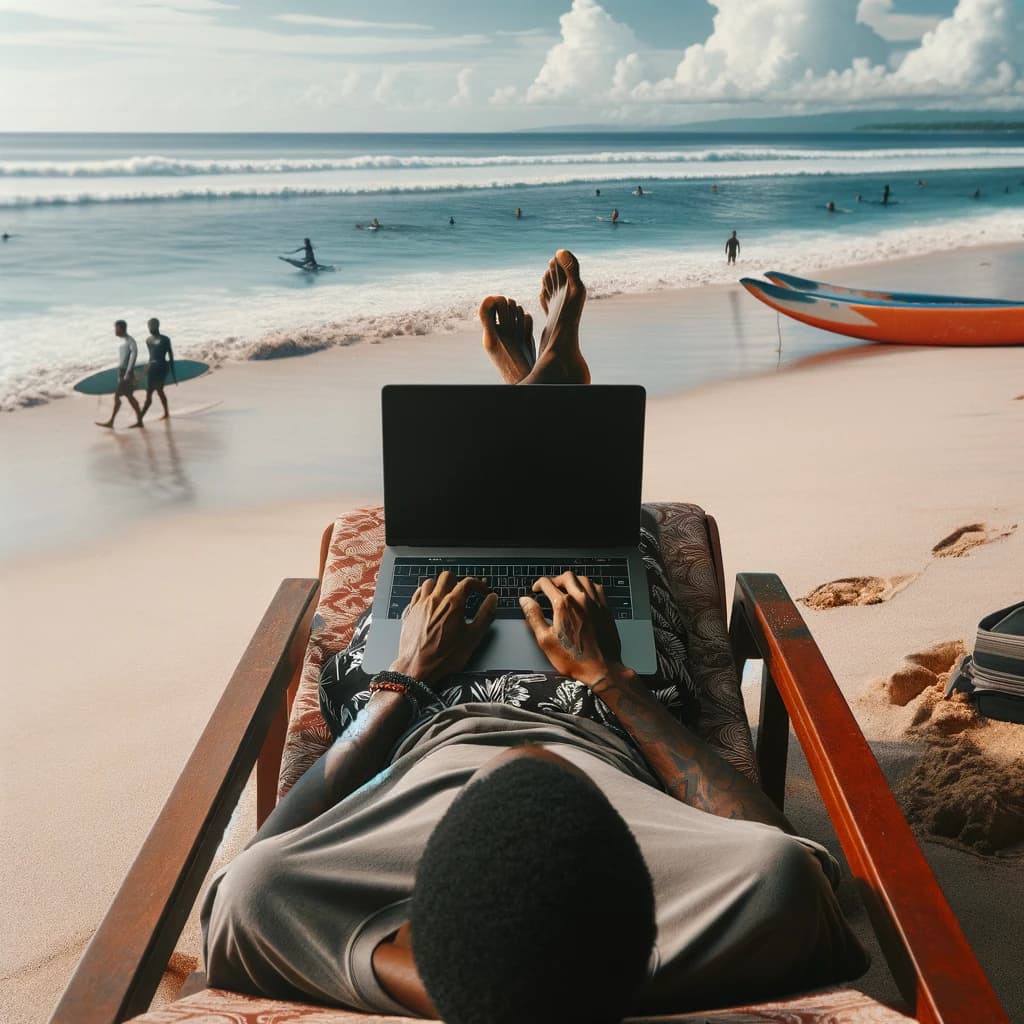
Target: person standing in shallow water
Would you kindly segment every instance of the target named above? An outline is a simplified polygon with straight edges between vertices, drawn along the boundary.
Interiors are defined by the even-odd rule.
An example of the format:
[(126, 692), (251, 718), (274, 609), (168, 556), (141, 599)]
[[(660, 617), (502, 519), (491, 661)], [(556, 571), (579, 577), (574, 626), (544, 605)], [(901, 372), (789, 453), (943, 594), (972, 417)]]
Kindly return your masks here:
[(168, 403), (164, 391), (164, 385), (169, 367), (174, 383), (177, 383), (174, 365), (174, 358), (169, 337), (160, 333), (160, 324), (158, 318), (151, 318), (148, 322), (149, 335), (146, 340), (149, 356), (149, 365), (147, 377), (147, 394), (139, 417), (141, 421), (151, 406), (154, 390), (157, 394), (163, 407), (164, 413), (161, 419), (167, 419), (169, 415)]
[(740, 251), (740, 243), (737, 236), (737, 232), (733, 230), (731, 235), (725, 244), (725, 250), (727, 257), (727, 264), (735, 264), (737, 255)]
[(137, 421), (131, 427), (143, 427), (142, 411), (133, 393), (135, 385), (134, 372), (138, 350), (136, 340), (127, 333), (126, 320), (117, 320), (114, 325), (115, 336), (121, 339), (119, 351), (118, 382), (115, 391), (113, 409), (109, 421), (96, 421), (96, 425), (112, 429), (121, 405), (122, 398), (126, 398), (136, 413)]
[(889, 203), (891, 191), (890, 186), (886, 184), (883, 191), (882, 202), (883, 205), (888, 205)]

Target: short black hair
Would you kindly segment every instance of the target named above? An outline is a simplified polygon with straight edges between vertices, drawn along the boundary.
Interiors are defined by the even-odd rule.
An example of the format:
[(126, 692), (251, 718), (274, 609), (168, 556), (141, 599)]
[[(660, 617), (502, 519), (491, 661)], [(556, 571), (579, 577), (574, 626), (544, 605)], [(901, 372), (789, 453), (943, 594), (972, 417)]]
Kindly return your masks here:
[(445, 1024), (613, 1024), (630, 1011), (634, 995), (646, 977), (656, 930), (652, 880), (632, 832), (601, 791), (581, 777), (547, 760), (517, 757), (464, 788), (432, 833), (419, 864), (413, 894), (411, 920), (413, 954), (426, 990)]
[(117, 319), (114, 324), (115, 328), (119, 328), (126, 329), (127, 325), (126, 321), (122, 319)]

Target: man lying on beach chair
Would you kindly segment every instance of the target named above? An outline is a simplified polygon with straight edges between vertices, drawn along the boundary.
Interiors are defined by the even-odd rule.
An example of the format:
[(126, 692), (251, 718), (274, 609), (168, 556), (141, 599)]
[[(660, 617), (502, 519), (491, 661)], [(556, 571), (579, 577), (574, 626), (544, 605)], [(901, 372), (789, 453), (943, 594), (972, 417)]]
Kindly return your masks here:
[[(629, 1012), (669, 1012), (782, 995), (856, 977), (868, 964), (833, 895), (839, 868), (823, 846), (798, 836), (766, 795), (687, 729), (621, 659), (617, 632), (600, 586), (570, 573), (534, 584), (552, 603), (550, 624), (532, 598), (521, 599), (525, 621), (556, 672), (585, 685), (615, 718), (618, 731), (593, 718), (502, 703), (458, 704), (423, 716), (448, 676), (463, 669), (493, 618), (497, 598), (485, 596), (474, 618), (466, 620), (467, 598), (488, 591), (482, 580), (444, 575), (420, 584), (403, 620), (399, 654), (391, 671), (374, 677), (369, 701), (333, 745), (276, 807), (245, 852), (214, 879), (201, 908), (208, 982), (211, 986), (392, 1014), (439, 1016), (449, 1023), (615, 1022)], [(575, 258), (563, 249), (545, 272), (540, 304), (550, 314), (536, 353), (530, 317), (513, 300), (491, 296), (481, 306), (485, 347), (508, 383), (587, 383), (590, 374), (579, 348), (579, 325), (586, 294)]]

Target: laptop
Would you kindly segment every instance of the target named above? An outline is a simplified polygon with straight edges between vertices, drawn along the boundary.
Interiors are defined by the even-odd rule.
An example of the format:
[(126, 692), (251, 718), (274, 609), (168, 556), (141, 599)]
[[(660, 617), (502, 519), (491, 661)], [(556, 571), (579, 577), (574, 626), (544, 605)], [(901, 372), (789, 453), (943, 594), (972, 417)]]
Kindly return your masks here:
[[(550, 622), (550, 605), (531, 589), (534, 580), (570, 570), (602, 584), (621, 639), (623, 662), (643, 675), (657, 671), (646, 570), (638, 550), (642, 478), (645, 392), (641, 386), (389, 385), (382, 389), (382, 442), (386, 544), (379, 573), (363, 667), (370, 674), (389, 668), (397, 653), (403, 612), (421, 580), (449, 569), (459, 578), (469, 575), (485, 578), (500, 600), (495, 620), (465, 670), (554, 671), (526, 624), (517, 598), (524, 593), (537, 598)], [(469, 604), (471, 616), (482, 595)]]

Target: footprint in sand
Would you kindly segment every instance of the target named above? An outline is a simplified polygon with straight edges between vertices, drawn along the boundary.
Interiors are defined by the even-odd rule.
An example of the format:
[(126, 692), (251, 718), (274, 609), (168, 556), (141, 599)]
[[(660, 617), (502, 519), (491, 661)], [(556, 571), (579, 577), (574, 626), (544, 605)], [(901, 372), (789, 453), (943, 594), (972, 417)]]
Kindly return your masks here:
[(913, 573), (886, 577), (871, 576), (845, 578), (824, 583), (798, 600), (808, 607), (820, 610), (843, 606), (871, 605), (886, 602), (912, 582), (918, 574)]
[(972, 548), (1010, 537), (1017, 528), (1016, 523), (1006, 527), (991, 527), (984, 523), (974, 523), (959, 527), (952, 533), (938, 542), (932, 549), (932, 554), (938, 557), (961, 557), (967, 554)]
[[(964, 695), (954, 694), (951, 700), (942, 699), (946, 681), (966, 647), (961, 640), (943, 642), (905, 657), (904, 664), (888, 677), (876, 683), (892, 713), (901, 715), (906, 723), (902, 735), (920, 747), (921, 755), (910, 772), (897, 784), (896, 794), (909, 822), (920, 835), (985, 855), (1020, 856), (1024, 851), (1024, 738), (1016, 725), (981, 718)], [(897, 706), (908, 710), (896, 713)]]

